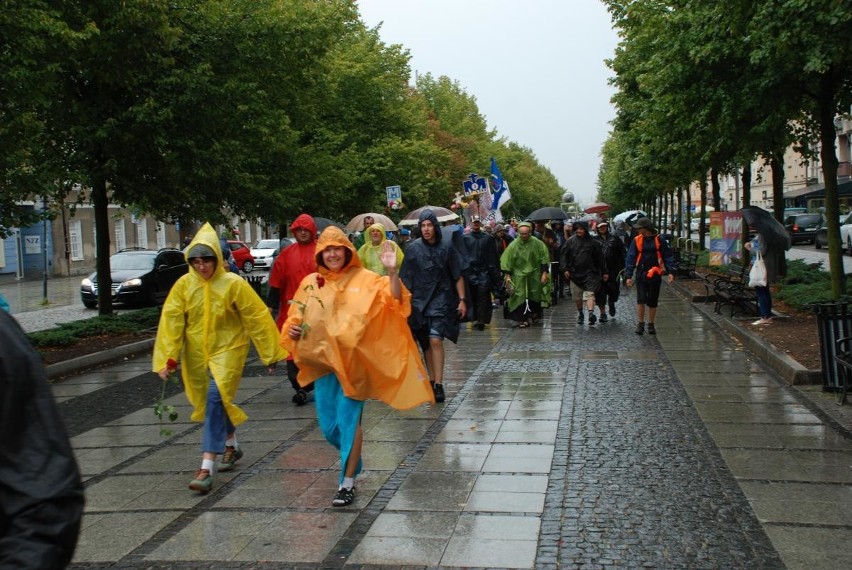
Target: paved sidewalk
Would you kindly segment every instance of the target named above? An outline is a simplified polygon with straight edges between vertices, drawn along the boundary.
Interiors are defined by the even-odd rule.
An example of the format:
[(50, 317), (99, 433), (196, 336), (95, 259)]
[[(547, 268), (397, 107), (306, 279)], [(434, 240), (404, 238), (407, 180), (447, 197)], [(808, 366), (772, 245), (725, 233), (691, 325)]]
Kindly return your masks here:
[(74, 567), (171, 568), (497, 567), (502, 568), (612, 567), (709, 568), (841, 568), (852, 558), (852, 440), (847, 432), (826, 421), (764, 366), (672, 290), (665, 287), (656, 336), (636, 336), (632, 298), (622, 298), (616, 320), (592, 327), (576, 325), (573, 305), (564, 301), (549, 312), (542, 326), (511, 330), (500, 317), (486, 332), (463, 330), (459, 344), (447, 350), (447, 403), (399, 413), (373, 401), (364, 408), (365, 472), (357, 481), (356, 503), (346, 508), (331, 508), (339, 468), (337, 456), (318, 431), (313, 405), (294, 407), (287, 378), (267, 375), (258, 361), (249, 361), (239, 400), (251, 418), (238, 432), (246, 454), (233, 472), (219, 474), (212, 493), (203, 497), (185, 488), (199, 464), (199, 427), (187, 422), (189, 410), (182, 394), (171, 396), (181, 415), (164, 438), (151, 408), (160, 388), (144, 355), (54, 384), (86, 482), (87, 507)]

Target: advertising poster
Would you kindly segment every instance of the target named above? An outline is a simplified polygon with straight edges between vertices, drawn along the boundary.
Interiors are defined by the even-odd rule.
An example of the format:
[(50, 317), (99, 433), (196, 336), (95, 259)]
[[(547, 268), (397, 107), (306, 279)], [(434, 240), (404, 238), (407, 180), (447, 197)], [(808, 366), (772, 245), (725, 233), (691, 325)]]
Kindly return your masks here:
[(728, 265), (732, 260), (740, 260), (742, 256), (741, 245), (743, 226), (743, 219), (739, 212), (715, 212), (710, 212), (710, 246), (709, 265), (714, 266)]

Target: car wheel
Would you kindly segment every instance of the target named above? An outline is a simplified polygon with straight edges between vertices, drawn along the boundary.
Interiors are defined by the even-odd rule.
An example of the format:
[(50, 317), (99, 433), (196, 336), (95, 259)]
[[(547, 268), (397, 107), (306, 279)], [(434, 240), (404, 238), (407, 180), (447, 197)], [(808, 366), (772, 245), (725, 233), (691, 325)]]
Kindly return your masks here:
[(821, 249), (821, 244), (819, 240), (820, 239), (815, 238), (814, 241), (814, 245), (817, 250)]
[(83, 305), (88, 309), (96, 309), (97, 307), (97, 302), (95, 301), (89, 301), (83, 300)]
[(252, 272), (252, 271), (254, 267), (252, 262), (250, 261), (245, 261), (242, 267), (242, 271), (247, 274)]

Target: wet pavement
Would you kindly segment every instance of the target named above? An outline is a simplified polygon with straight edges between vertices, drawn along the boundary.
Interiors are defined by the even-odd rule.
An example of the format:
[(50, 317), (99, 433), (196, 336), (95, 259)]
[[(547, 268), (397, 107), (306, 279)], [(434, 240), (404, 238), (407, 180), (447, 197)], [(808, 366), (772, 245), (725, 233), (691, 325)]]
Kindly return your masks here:
[(616, 319), (593, 327), (577, 325), (574, 305), (564, 301), (549, 311), (541, 326), (513, 330), (500, 317), (486, 331), (463, 330), (458, 346), (448, 345), (445, 404), (399, 412), (372, 401), (364, 407), (364, 473), (358, 478), (355, 504), (344, 508), (331, 507), (340, 463), (318, 430), (313, 404), (298, 408), (291, 403), (292, 390), (284, 376), (269, 376), (257, 360), (249, 360), (238, 399), (250, 418), (237, 432), (246, 454), (232, 472), (218, 474), (212, 493), (200, 496), (186, 488), (200, 462), (198, 425), (188, 423), (189, 409), (183, 395), (172, 390), (168, 401), (178, 406), (178, 421), (161, 427), (152, 411), (160, 387), (145, 354), (57, 381), (53, 384), (86, 484), (87, 505), (74, 568), (397, 568), (401, 567), (588, 568), (843, 568), (852, 560), (852, 437), (847, 429), (814, 406), (674, 289), (664, 286), (656, 336), (636, 336), (632, 294), (620, 300)]

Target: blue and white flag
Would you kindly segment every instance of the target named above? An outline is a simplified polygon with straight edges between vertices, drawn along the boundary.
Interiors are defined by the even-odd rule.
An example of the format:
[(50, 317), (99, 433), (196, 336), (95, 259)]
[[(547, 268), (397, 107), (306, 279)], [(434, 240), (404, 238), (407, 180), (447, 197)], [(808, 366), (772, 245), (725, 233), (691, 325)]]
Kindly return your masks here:
[(494, 219), (498, 222), (503, 220), (501, 210), (502, 206), (511, 199), (508, 183), (503, 178), (503, 176), (493, 157), (491, 157), (491, 170), (492, 200), (492, 210), (494, 213)]

